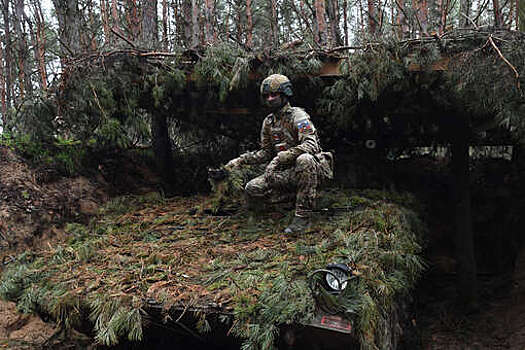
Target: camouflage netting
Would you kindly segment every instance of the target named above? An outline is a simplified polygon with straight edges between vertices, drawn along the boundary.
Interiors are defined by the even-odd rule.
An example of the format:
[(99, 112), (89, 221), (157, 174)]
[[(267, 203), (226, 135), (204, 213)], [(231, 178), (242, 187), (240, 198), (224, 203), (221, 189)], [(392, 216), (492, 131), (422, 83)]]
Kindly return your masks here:
[[(15, 301), (22, 312), (36, 312), (50, 315), (64, 327), (80, 327), (90, 323), (99, 343), (110, 345), (125, 339), (140, 340), (146, 331), (144, 320), (147, 301), (154, 300), (162, 305), (166, 315), (173, 309), (202, 309), (197, 327), (202, 332), (209, 330), (205, 310), (211, 309), (233, 315), (230, 333), (243, 339), (245, 348), (252, 349), (272, 347), (280, 325), (309, 323), (320, 306), (352, 320), (355, 334), (363, 349), (381, 349), (394, 348), (399, 336), (403, 301), (407, 299), (423, 269), (423, 264), (420, 258), (423, 226), (413, 210), (418, 205), (410, 195), (380, 192), (348, 193), (332, 190), (323, 195), (323, 205), (343, 209), (336, 215), (319, 215), (310, 231), (298, 237), (286, 237), (280, 233), (290, 218), (278, 211), (270, 211), (265, 214), (248, 215), (242, 211), (232, 216), (216, 216), (204, 214), (210, 203), (209, 197), (164, 199), (157, 195), (119, 198), (107, 204), (99, 217), (87, 226), (72, 224), (67, 227), (68, 239), (66, 243), (26, 252), (18, 257), (3, 274), (0, 284), (0, 295), (5, 299)], [(319, 294), (317, 304), (308, 284), (308, 277), (312, 271), (324, 267), (333, 261), (351, 265), (356, 277), (340, 295)]]

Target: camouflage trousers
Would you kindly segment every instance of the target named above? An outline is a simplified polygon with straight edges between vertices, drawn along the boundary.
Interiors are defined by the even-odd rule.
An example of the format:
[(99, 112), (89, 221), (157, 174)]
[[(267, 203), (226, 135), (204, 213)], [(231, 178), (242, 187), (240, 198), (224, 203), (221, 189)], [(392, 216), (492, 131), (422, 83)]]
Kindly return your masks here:
[(322, 177), (321, 167), (318, 160), (312, 155), (306, 153), (297, 157), (294, 166), (282, 169), (278, 168), (272, 169), (266, 169), (265, 173), (249, 181), (245, 187), (245, 191), (250, 201), (262, 200), (268, 200), (277, 195), (284, 195), (287, 193), (296, 193), (296, 198), (295, 215), (305, 217), (309, 216), (314, 208), (316, 199), (318, 186)]

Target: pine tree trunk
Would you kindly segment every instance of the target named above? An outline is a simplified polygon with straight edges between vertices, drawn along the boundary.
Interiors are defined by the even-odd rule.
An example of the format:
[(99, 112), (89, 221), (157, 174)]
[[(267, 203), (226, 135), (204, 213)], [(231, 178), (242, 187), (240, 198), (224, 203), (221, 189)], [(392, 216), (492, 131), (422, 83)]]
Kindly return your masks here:
[[(213, 0), (205, 0), (205, 42), (208, 43), (212, 43), (214, 40), (214, 23), (213, 25), (214, 17), (214, 11), (215, 5)], [(239, 14), (240, 16), (240, 12), (239, 10)]]
[(10, 25), (9, 4), (11, 0), (3, 0), (3, 8), (4, 30), (5, 59), (5, 87), (6, 105), (7, 111), (11, 106), (12, 97), (13, 71), (12, 44)]
[(101, 16), (102, 26), (104, 34), (105, 40), (107, 43), (111, 42), (112, 38), (111, 31), (110, 32), (109, 17), (107, 11), (107, 1), (105, 0), (100, 0), (100, 6)]
[(456, 133), (451, 147), (452, 157), (452, 167), (455, 179), (454, 192), (454, 200), (456, 224), (456, 235), (455, 239), (457, 267), (457, 291), (459, 304), (465, 306), (467, 310), (471, 308), (477, 304), (477, 297), (476, 262), (474, 252), (474, 239), (472, 225), (469, 161), (469, 154), (468, 131), (467, 126), (464, 124), (456, 128)]
[(398, 8), (397, 15), (397, 24), (399, 28), (399, 37), (403, 39), (408, 32), (409, 30), (406, 20), (405, 15), (405, 8), (404, 1), (402, 0), (395, 0), (396, 4)]
[(168, 131), (167, 118), (165, 114), (158, 110), (158, 113), (154, 113), (151, 120), (152, 144), (157, 168), (164, 182), (168, 188), (168, 192), (171, 192), (171, 185), (173, 181), (173, 158), (171, 148), (171, 143)]
[(247, 22), (246, 33), (246, 46), (250, 48), (254, 47), (253, 46), (253, 24), (252, 9), (252, 5), (251, 0), (246, 0), (246, 18)]
[(374, 35), (377, 33), (376, 12), (376, 8), (374, 2), (374, 0), (367, 0), (368, 6), (368, 28), (369, 34)]
[(327, 25), (325, 17), (326, 10), (325, 7), (325, 0), (315, 0), (315, 4), (316, 20), (319, 36), (319, 45), (323, 46), (326, 45), (327, 41)]
[(136, 0), (127, 0), (127, 13), (126, 15), (127, 19), (127, 23), (129, 27), (129, 32), (131, 35), (131, 41), (139, 40), (139, 34), (141, 33), (140, 26), (141, 22), (139, 18), (137, 2)]
[(141, 35), (142, 45), (151, 49), (158, 48), (158, 25), (157, 4), (157, 0), (144, 0), (142, 4), (142, 31)]
[(186, 47), (191, 47), (192, 43), (192, 21), (191, 23), (192, 15), (192, 0), (183, 0), (183, 8), (182, 13), (183, 11), (182, 19), (184, 23), (184, 42)]
[[(99, 25), (97, 24), (99, 23), (95, 24), (95, 18), (94, 5), (93, 0), (87, 0), (87, 4), (89, 17), (90, 28), (95, 28)], [(96, 41), (97, 33), (94, 32), (90, 33), (88, 38), (89, 42), (89, 46), (93, 53), (97, 51), (97, 39)]]
[(344, 45), (347, 46), (348, 46), (349, 42), (348, 21), (348, 0), (343, 0), (343, 20), (344, 40)]
[(168, 9), (167, 0), (162, 0), (162, 46), (163, 50), (168, 51)]
[[(5, 78), (4, 69), (0, 69), (0, 98), (2, 118), (2, 127), (5, 131), (8, 120), (7, 117), (6, 91), (6, 82)], [(2, 47), (2, 45), (0, 45), (0, 62), (4, 62), (4, 51)]]
[(16, 0), (15, 5), (15, 16), (16, 20), (14, 25), (17, 38), (16, 42), (17, 52), (17, 57), (19, 69), (18, 71), (19, 77), (19, 94), (20, 100), (24, 99), (26, 94), (28, 96), (32, 96), (32, 87), (30, 77), (30, 70), (29, 51), (27, 43), (26, 34), (23, 29), (23, 24), (25, 23), (24, 0)]
[(460, 17), (459, 19), (460, 27), (466, 28), (471, 26), (471, 24), (468, 18), (469, 16), (470, 18), (471, 6), (471, 0), (460, 0)]
[(35, 60), (38, 64), (39, 80), (40, 87), (43, 91), (47, 91), (47, 73), (45, 61), (45, 34), (44, 19), (40, 4), (38, 1), (35, 1), (33, 5), (35, 25), (33, 37), (33, 43)]
[(198, 46), (199, 44), (199, 34), (200, 30), (199, 25), (199, 7), (198, 0), (191, 0), (191, 10), (192, 8), (191, 17), (191, 29), (192, 27), (191, 33), (192, 31), (191, 38), (191, 47), (194, 48)]
[(330, 32), (331, 42), (332, 46), (338, 46), (342, 45), (342, 41), (339, 26), (340, 12), (339, 14), (338, 0), (328, 0), (327, 5), (327, 15), (329, 19), (330, 27)]
[(502, 19), (501, 9), (500, 7), (499, 0), (493, 0), (493, 4), (494, 22), (494, 26), (497, 28), (499, 28), (503, 26)]
[(518, 13), (518, 28), (521, 32), (525, 32), (525, 1), (521, 0), (516, 0), (516, 5)]
[(413, 0), (414, 8), (416, 12), (417, 20), (418, 20), (418, 24), (422, 37), (426, 32), (427, 34), (428, 18), (428, 4), (426, 0)]
[(277, 1), (275, 0), (270, 0), (270, 7), (271, 29), (271, 37), (272, 43), (271, 41), (270, 46), (274, 46), (275, 47), (279, 45), (278, 22), (277, 5)]
[(243, 35), (245, 32), (242, 25), (243, 23), (242, 19), (243, 15), (241, 9), (240, 11), (240, 6), (237, 6), (236, 10), (235, 11), (237, 17), (235, 22), (236, 24), (236, 39), (238, 43), (242, 42), (242, 39)]
[(80, 53), (81, 49), (80, 33), (81, 29), (82, 14), (79, 10), (78, 4), (78, 0), (52, 0), (57, 15), (59, 26), (59, 35), (61, 43), (61, 51), (60, 55), (63, 65), (67, 57), (78, 55)]
[(114, 32), (116, 32), (120, 33), (120, 22), (118, 10), (118, 5), (117, 0), (112, 0), (111, 5), (111, 14), (112, 22), (113, 22), (111, 27)]

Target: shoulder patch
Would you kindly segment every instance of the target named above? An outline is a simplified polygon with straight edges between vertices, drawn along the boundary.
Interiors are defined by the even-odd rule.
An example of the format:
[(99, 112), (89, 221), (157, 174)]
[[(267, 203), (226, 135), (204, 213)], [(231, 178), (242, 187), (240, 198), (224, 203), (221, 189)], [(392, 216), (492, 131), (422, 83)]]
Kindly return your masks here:
[(312, 126), (308, 118), (304, 118), (296, 122), (296, 123), (299, 133), (307, 133), (312, 131)]

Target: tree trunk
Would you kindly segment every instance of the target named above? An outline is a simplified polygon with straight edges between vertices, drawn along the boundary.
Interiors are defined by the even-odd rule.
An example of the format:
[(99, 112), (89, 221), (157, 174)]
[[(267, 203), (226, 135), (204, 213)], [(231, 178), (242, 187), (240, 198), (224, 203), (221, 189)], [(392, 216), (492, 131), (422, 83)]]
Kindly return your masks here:
[(339, 14), (338, 0), (328, 0), (326, 9), (327, 11), (327, 15), (329, 19), (330, 29), (331, 44), (334, 46), (338, 46), (342, 45), (342, 41), (339, 26), (340, 12)]
[[(5, 78), (4, 69), (0, 69), (0, 96), (2, 119), (2, 126), (3, 130), (5, 130), (7, 125), (8, 120), (7, 115), (6, 92), (6, 83)], [(0, 45), (0, 62), (3, 62), (4, 58), (4, 51), (2, 47), (2, 45)]]
[(520, 31), (525, 32), (525, 1), (521, 0), (522, 1), (516, 0), (516, 6), (518, 6), (518, 27)]
[(348, 21), (348, 0), (343, 0), (343, 20), (344, 40), (344, 45), (347, 46), (348, 46), (349, 42)]
[(163, 50), (168, 51), (168, 22), (168, 18), (169, 14), (168, 13), (168, 9), (167, 0), (162, 0), (162, 46)]
[(142, 6), (142, 28), (141, 37), (142, 45), (151, 49), (158, 48), (158, 25), (157, 4), (157, 0), (143, 0)]
[[(112, 27), (111, 25), (112, 31), (113, 31), (118, 33), (122, 35), (122, 32), (120, 28), (120, 21), (118, 9), (118, 0), (112, 0), (111, 5), (111, 9)], [(112, 35), (112, 39), (115, 41), (117, 40), (115, 36), (116, 35)]]
[(326, 10), (325, 7), (325, 0), (315, 0), (315, 4), (316, 20), (319, 36), (319, 40), (318, 42), (320, 46), (326, 45), (327, 41), (327, 25), (325, 17)]
[(441, 14), (440, 29), (439, 34), (443, 34), (447, 29), (448, 22), (447, 24), (449, 10), (450, 2), (450, 0), (440, 0), (441, 6)]
[(81, 51), (80, 38), (82, 14), (79, 10), (78, 4), (78, 0), (52, 0), (58, 20), (59, 26), (59, 36), (61, 44), (60, 57), (63, 65), (67, 57), (78, 55)]
[(408, 34), (409, 30), (407, 23), (407, 21), (405, 15), (405, 10), (404, 1), (402, 0), (395, 0), (396, 4), (398, 8), (397, 15), (397, 23), (399, 30), (399, 38), (403, 38)]
[(247, 22), (246, 33), (246, 46), (250, 48), (254, 47), (253, 46), (253, 24), (252, 9), (252, 5), (251, 0), (246, 0), (246, 18)]
[(15, 32), (17, 37), (16, 41), (17, 53), (17, 57), (19, 68), (19, 74), (20, 100), (24, 99), (25, 95), (32, 96), (31, 72), (30, 67), (29, 52), (26, 35), (23, 27), (26, 17), (24, 9), (24, 0), (16, 0), (15, 5)]
[(44, 19), (40, 4), (37, 0), (33, 3), (34, 19), (36, 28), (34, 29), (34, 33), (33, 37), (34, 43), (33, 42), (35, 61), (37, 62), (40, 79), (39, 78), (40, 87), (43, 91), (47, 91), (47, 73), (45, 61), (45, 24)]
[(421, 36), (424, 36), (426, 32), (427, 34), (428, 18), (428, 5), (426, 0), (413, 0), (413, 7), (416, 14), (419, 29), (421, 32)]
[(370, 35), (376, 35), (377, 33), (376, 7), (374, 1), (375, 0), (367, 0), (368, 8), (368, 30)]
[(89, 28), (93, 30), (90, 30), (90, 35), (86, 35), (87, 38), (89, 43), (89, 47), (92, 52), (96, 52), (97, 50), (97, 40), (96, 40), (98, 33), (94, 30), (98, 25), (98, 23), (95, 23), (95, 16), (94, 5), (93, 0), (87, 0), (87, 5), (89, 17)]
[(186, 47), (188, 48), (192, 46), (192, 20), (191, 22), (192, 16), (192, 0), (183, 0), (183, 7), (182, 11), (183, 13), (181, 17), (184, 23), (184, 42)]
[(5, 86), (6, 106), (7, 110), (10, 110), (12, 98), (13, 70), (12, 43), (10, 25), (9, 4), (10, 4), (9, 0), (3, 0), (3, 8), (4, 30), (5, 59)]
[(236, 13), (236, 17), (235, 24), (236, 29), (235, 33), (236, 41), (240, 43), (242, 40), (243, 35), (245, 32), (242, 25), (243, 24), (242, 17), (242, 12), (240, 8), (240, 4), (236, 4), (236, 7), (234, 12)]
[(108, 6), (106, 0), (100, 0), (100, 6), (101, 16), (102, 26), (106, 43), (107, 43), (111, 42), (112, 38), (111, 31), (110, 32), (109, 18), (107, 10)]
[[(214, 34), (214, 19), (215, 5), (213, 0), (205, 0), (205, 9), (204, 7), (205, 15), (205, 42), (208, 43), (212, 43), (214, 40), (215, 35)], [(240, 16), (240, 12), (239, 10), (239, 14)]]
[(199, 23), (199, 7), (198, 0), (191, 0), (192, 12), (191, 18), (192, 28), (192, 36), (191, 47), (194, 48), (198, 46), (199, 44), (199, 34), (200, 30)]
[(271, 38), (271, 43), (269, 43), (269, 46), (277, 47), (279, 44), (279, 31), (278, 22), (277, 1), (275, 0), (271, 0), (269, 1), (270, 9), (270, 16)]
[(168, 131), (167, 118), (165, 114), (159, 111), (152, 114), (151, 122), (152, 140), (152, 144), (157, 168), (164, 182), (168, 188), (168, 192), (171, 192), (171, 185), (173, 181), (173, 158), (171, 148), (171, 143)]
[(464, 28), (469, 26), (470, 28), (471, 24), (469, 20), (471, 9), (471, 0), (460, 0), (460, 12), (459, 25)]
[(472, 227), (470, 183), (468, 128), (466, 123), (456, 128), (456, 133), (451, 147), (452, 157), (452, 168), (455, 179), (453, 200), (454, 200), (456, 231), (455, 241), (456, 249), (457, 271), (457, 290), (459, 305), (464, 305), (467, 310), (473, 307), (477, 304), (477, 296), (476, 263), (474, 251), (474, 239)]
[(127, 5), (126, 18), (131, 41), (139, 40), (139, 36), (141, 33), (141, 19), (139, 19), (137, 0), (127, 0)]
[(499, 0), (493, 0), (493, 4), (494, 20), (494, 26), (497, 28), (502, 27), (503, 23), (502, 14), (499, 2)]

